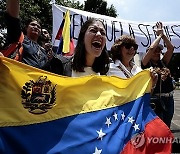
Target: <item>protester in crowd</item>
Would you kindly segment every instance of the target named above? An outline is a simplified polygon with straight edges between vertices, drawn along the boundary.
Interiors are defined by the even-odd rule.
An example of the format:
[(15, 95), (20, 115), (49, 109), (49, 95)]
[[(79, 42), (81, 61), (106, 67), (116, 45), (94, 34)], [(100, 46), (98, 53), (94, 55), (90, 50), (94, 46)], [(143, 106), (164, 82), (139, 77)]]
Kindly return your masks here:
[[(108, 54), (106, 50), (106, 32), (103, 24), (100, 20), (92, 18), (86, 21), (81, 28), (77, 42), (77, 45), (75, 49), (75, 53), (73, 57), (69, 59), (69, 63), (66, 63), (64, 69), (64, 74), (68, 76), (76, 77), (93, 74), (100, 75), (105, 75), (107, 72), (109, 68), (109, 58)], [(66, 61), (68, 61), (67, 58)]]
[[(21, 60), (18, 60), (26, 64), (42, 69), (47, 67), (45, 66), (48, 65), (50, 59), (49, 58), (46, 52), (46, 50), (37, 43), (39, 37), (41, 33), (41, 28), (40, 21), (37, 19), (33, 19), (35, 18), (31, 19), (27, 22), (27, 26), (25, 27), (24, 36), (25, 34), (22, 45), (23, 49), (21, 54), (19, 51), (19, 56), (21, 56)], [(7, 40), (8, 44), (15, 43), (13, 42), (18, 42), (19, 39), (22, 34), (22, 31), (20, 27), (20, 22), (19, 15), (20, 7), (19, 0), (7, 0), (7, 10), (5, 15), (5, 19), (7, 24)]]
[[(170, 127), (174, 112), (174, 108), (173, 89), (172, 79), (171, 76), (170, 71), (167, 67), (170, 61), (173, 54), (174, 47), (173, 46), (166, 36), (164, 34), (163, 29), (163, 25), (161, 22), (157, 22), (156, 24), (157, 30), (155, 30), (157, 37), (147, 50), (147, 52), (143, 59), (142, 60), (142, 68), (145, 69), (143, 68), (153, 67), (156, 71), (158, 74), (158, 81), (153, 93), (153, 95), (158, 96), (160, 101), (163, 102), (164, 107), (162, 107), (162, 113), (160, 114), (159, 115), (162, 120), (166, 123), (168, 127)], [(162, 59), (161, 60), (161, 55), (163, 48), (163, 47), (160, 43), (161, 38), (164, 41), (165, 45), (167, 48), (167, 50), (162, 57)]]
[(45, 43), (47, 42), (51, 42), (51, 38), (50, 34), (47, 29), (43, 28), (42, 27), (41, 34), (42, 40), (41, 41)]
[(44, 28), (41, 29), (41, 34), (38, 39), (37, 41), (40, 46), (45, 49), (46, 53), (48, 57), (48, 59), (51, 59), (53, 55), (52, 47), (51, 38), (50, 34), (49, 34), (48, 30), (47, 30)]
[(51, 37), (47, 29), (43, 28), (42, 28), (40, 37), (38, 39), (38, 43), (47, 51), (51, 49), (52, 49), (51, 38)]
[(38, 39), (38, 43), (45, 49), (47, 56), (49, 60), (49, 62), (45, 65), (43, 69), (47, 71), (55, 73), (61, 75), (63, 74), (63, 65), (60, 59), (58, 59), (56, 53), (54, 52), (53, 51), (51, 39), (51, 36), (47, 29), (43, 28), (42, 28), (40, 37)]
[(123, 35), (119, 38), (118, 38), (112, 46), (110, 52), (110, 53), (113, 63), (110, 64), (110, 71), (107, 73), (110, 73), (110, 75), (116, 75), (125, 78), (129, 78), (141, 71), (141, 68), (137, 66), (134, 62), (134, 57), (138, 48), (138, 46), (134, 38), (128, 35)]
[[(112, 46), (110, 52), (111, 57), (113, 62), (110, 63), (110, 68), (108, 74), (109, 75), (115, 75), (124, 78), (129, 78), (135, 75), (139, 72), (143, 70), (142, 69), (134, 63), (134, 57), (137, 51), (138, 47), (134, 38), (128, 35), (123, 35), (119, 38), (118, 38)], [(151, 68), (151, 76), (153, 81), (152, 86), (152, 87), (156, 84), (157, 80), (157, 73), (153, 70)]]

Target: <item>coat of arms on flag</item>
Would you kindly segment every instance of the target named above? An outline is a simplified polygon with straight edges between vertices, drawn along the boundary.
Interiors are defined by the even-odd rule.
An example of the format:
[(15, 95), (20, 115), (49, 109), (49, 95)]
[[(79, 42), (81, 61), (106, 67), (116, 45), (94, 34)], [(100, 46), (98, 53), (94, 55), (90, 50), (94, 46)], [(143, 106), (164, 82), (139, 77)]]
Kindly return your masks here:
[(56, 93), (56, 85), (52, 85), (52, 83), (51, 81), (47, 79), (47, 77), (40, 76), (38, 80), (36, 81), (30, 80), (30, 81), (25, 83), (21, 92), (22, 102), (22, 103), (25, 109), (26, 107), (30, 113), (39, 114), (44, 113), (48, 111), (48, 109), (50, 109), (55, 105)]

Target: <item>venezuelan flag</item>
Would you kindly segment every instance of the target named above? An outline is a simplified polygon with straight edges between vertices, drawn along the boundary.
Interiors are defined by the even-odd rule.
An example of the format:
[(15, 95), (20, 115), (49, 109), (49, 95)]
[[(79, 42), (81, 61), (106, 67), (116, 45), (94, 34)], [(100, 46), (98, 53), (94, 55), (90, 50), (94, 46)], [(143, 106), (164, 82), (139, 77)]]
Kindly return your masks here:
[(0, 57), (0, 147), (0, 153), (20, 153), (39, 154), (50, 153), (75, 154), (82, 153), (95, 154), (99, 153), (106, 154), (117, 154), (121, 153), (130, 154), (138, 154), (171, 153), (171, 141), (173, 137), (168, 127), (155, 115), (150, 106), (150, 98), (151, 80), (148, 69), (129, 79), (122, 79), (114, 76), (110, 77), (106, 76), (86, 76), (78, 78), (63, 77), (49, 72), (44, 71), (4, 57)]
[(65, 56), (72, 56), (74, 52), (74, 41), (71, 34), (71, 27), (70, 14), (68, 9), (65, 14), (63, 19), (56, 36), (55, 38), (56, 40), (60, 40), (59, 46), (57, 52), (57, 54), (61, 54)]

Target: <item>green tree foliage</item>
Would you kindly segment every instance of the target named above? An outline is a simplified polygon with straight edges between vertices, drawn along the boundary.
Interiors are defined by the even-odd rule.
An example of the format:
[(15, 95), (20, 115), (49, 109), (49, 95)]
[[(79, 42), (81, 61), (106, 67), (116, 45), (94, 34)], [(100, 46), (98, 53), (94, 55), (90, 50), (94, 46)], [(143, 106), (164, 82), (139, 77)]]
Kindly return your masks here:
[[(40, 19), (42, 23), (42, 27), (47, 28), (51, 33), (52, 27), (52, 10), (51, 3), (50, 5), (51, 0), (28, 0), (30, 1), (25, 0), (21, 0), (20, 3), (20, 15), (22, 26), (23, 27), (24, 27), (27, 20), (33, 17)], [(98, 0), (94, 1), (95, 0), (89, 0), (85, 1), (85, 9), (83, 4), (82, 4), (77, 0), (56, 0), (56, 3), (61, 5), (77, 9), (84, 10), (92, 12), (110, 16), (115, 17), (117, 16), (116, 11), (113, 5), (110, 6), (112, 7), (107, 8), (107, 2), (106, 2), (102, 0)], [(5, 10), (6, 3), (5, 1), (1, 1), (0, 6), (0, 22), (1, 20), (0, 28), (4, 28), (5, 26), (4, 20), (3, 17), (3, 13)]]
[[(21, 0), (20, 3), (20, 15), (22, 26), (23, 28), (25, 25), (25, 24), (28, 20), (29, 19), (33, 17), (40, 19), (42, 24), (42, 27), (47, 28), (51, 33), (52, 27), (52, 11), (51, 0), (28, 0), (30, 1), (25, 0)], [(72, 0), (56, 0), (56, 3), (61, 5), (74, 8), (83, 10), (84, 6), (78, 1)], [(0, 4), (0, 22), (1, 20), (0, 28), (4, 28), (5, 26), (3, 15), (4, 10), (5, 12), (6, 2), (2, 1)]]
[(84, 10), (87, 11), (100, 14), (103, 15), (105, 15), (113, 17), (117, 17), (117, 12), (114, 6), (112, 5), (109, 7), (107, 7), (107, 2), (103, 0), (86, 0), (85, 3)]
[(118, 13), (117, 15), (117, 11), (114, 6), (115, 5), (110, 5), (112, 6), (108, 7), (106, 11), (107, 11), (107, 15), (113, 17), (117, 17)]
[(73, 8), (77, 9), (84, 10), (84, 5), (79, 2), (80, 1), (74, 0), (56, 0), (56, 3), (61, 5)]
[(0, 25), (0, 29), (4, 28), (5, 27), (5, 23), (3, 22), (4, 20), (4, 18), (3, 18), (6, 4), (4, 1), (1, 1), (0, 4), (0, 22), (1, 20)]
[(26, 21), (29, 21), (27, 20), (33, 17), (37, 18), (41, 20), (42, 27), (44, 27), (48, 29), (49, 30), (53, 29), (52, 28), (52, 9), (50, 4), (48, 3), (51, 1), (47, 0), (32, 0), (30, 1), (24, 0), (19, 1), (21, 2), (20, 7), (20, 16), (23, 28), (25, 25)]

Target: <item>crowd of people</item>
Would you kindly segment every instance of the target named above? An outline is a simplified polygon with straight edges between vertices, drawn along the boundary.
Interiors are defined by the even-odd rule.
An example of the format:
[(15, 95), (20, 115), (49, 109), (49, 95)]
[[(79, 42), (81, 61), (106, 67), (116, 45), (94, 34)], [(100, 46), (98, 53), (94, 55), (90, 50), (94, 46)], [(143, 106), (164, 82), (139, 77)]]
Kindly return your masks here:
[[(137, 66), (134, 61), (134, 57), (138, 49), (138, 45), (133, 37), (129, 35), (122, 35), (113, 44), (110, 51), (106, 51), (106, 31), (103, 22), (100, 20), (91, 18), (85, 22), (81, 28), (73, 57), (63, 57), (55, 53), (52, 48), (51, 37), (47, 30), (41, 27), (41, 22), (37, 19), (30, 19), (24, 31), (21, 29), (19, 16), (20, 6), (18, 0), (7, 0), (7, 10), (5, 16), (7, 27), (7, 40), (8, 44), (17, 42), (22, 34), (25, 36), (22, 44), (23, 48), (23, 53), (18, 53), (21, 58), (21, 62), (31, 66), (62, 75), (73, 77), (78, 77), (91, 74), (98, 75), (115, 75), (124, 78), (130, 78), (146, 68), (151, 68), (150, 72), (152, 79), (152, 96), (156, 96), (158, 100), (160, 100), (162, 107), (160, 111), (157, 111), (157, 115), (163, 120), (166, 125), (170, 128), (174, 112), (173, 85), (172, 79), (168, 65), (172, 56), (174, 48), (173, 46), (166, 36), (163, 31), (163, 25), (160, 21), (156, 23), (157, 29), (155, 32), (157, 37), (151, 45), (147, 49), (146, 53), (141, 62), (141, 67)], [(160, 43), (161, 38), (164, 42), (168, 50), (162, 55), (163, 46)], [(12, 54), (10, 58), (14, 58)], [(3, 51), (0, 55), (3, 56)], [(15, 56), (17, 54), (11, 53)]]

